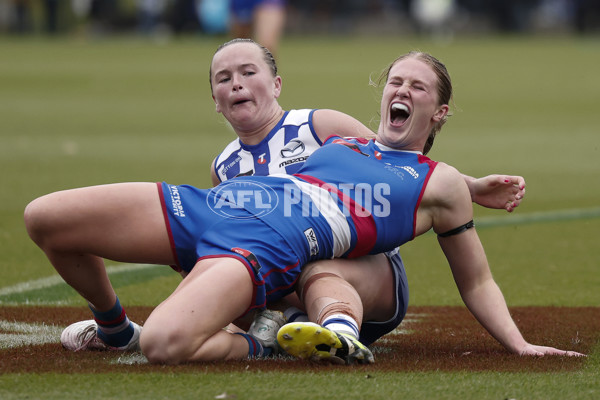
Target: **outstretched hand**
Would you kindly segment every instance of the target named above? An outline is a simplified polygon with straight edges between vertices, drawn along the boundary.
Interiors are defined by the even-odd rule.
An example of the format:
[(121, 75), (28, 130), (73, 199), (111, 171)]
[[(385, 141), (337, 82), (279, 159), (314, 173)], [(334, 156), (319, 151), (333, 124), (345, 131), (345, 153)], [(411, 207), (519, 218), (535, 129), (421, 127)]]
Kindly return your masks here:
[(500, 175), (494, 174), (473, 180), (471, 191), (472, 199), (475, 203), (488, 208), (504, 209), (508, 212), (512, 212), (521, 202), (525, 194), (525, 181), (523, 177), (519, 176)]
[(552, 347), (540, 346), (536, 345), (528, 344), (525, 348), (521, 350), (520, 355), (523, 356), (536, 356), (541, 357), (547, 355), (553, 355), (573, 357), (588, 357), (585, 354), (573, 351), (568, 351), (557, 349)]

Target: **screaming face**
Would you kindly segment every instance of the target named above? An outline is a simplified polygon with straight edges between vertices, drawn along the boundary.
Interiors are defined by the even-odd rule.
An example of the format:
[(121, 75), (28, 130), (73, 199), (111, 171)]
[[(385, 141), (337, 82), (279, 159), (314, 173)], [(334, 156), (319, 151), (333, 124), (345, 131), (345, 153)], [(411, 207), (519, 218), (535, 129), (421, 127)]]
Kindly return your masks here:
[(381, 119), (377, 137), (379, 142), (390, 147), (403, 150), (418, 151), (423, 151), (427, 139), (434, 126), (448, 111), (448, 105), (439, 105), (438, 88), (438, 80), (437, 76), (431, 67), (417, 58), (406, 58), (395, 63), (390, 69), (383, 92), (381, 106)]

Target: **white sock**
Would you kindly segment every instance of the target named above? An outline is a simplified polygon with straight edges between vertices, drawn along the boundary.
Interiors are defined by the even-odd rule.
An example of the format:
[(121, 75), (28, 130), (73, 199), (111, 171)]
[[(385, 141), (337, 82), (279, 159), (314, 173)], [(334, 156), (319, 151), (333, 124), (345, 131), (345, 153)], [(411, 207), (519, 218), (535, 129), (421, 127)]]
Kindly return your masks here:
[(343, 333), (348, 334), (354, 337), (354, 338), (358, 338), (359, 334), (358, 323), (352, 318), (346, 315), (342, 314), (334, 314), (329, 316), (325, 319), (321, 325), (337, 333)]

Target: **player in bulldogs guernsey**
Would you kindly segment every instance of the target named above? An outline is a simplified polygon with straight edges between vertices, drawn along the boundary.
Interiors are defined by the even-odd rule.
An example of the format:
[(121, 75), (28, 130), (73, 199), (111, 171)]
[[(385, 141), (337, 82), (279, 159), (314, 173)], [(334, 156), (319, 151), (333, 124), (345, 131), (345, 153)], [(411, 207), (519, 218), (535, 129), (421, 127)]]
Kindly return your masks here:
[(233, 141), (215, 158), (211, 171), (213, 184), (217, 184), (237, 176), (263, 175), (270, 175), (276, 173), (282, 173), (293, 174), (299, 169), (313, 151), (320, 147), (322, 143), (313, 126), (312, 119), (315, 110), (304, 109), (286, 111), (281, 119), (262, 141), (255, 145), (244, 144), (239, 138)]
[[(417, 152), (395, 150), (373, 140), (333, 136), (326, 140), (322, 148), (315, 152), (291, 180), (305, 196), (301, 197), (290, 185), (271, 185), (280, 201), (288, 201), (291, 205), (263, 215), (260, 208), (253, 209), (251, 204), (246, 209), (271, 227), (283, 237), (301, 247), (306, 240), (299, 225), (313, 228), (320, 244), (317, 252), (313, 254), (313, 259), (329, 259), (334, 257), (353, 258), (386, 252), (413, 239), (415, 235), (415, 215), (427, 183), (437, 163)], [(240, 182), (249, 181), (269, 184), (272, 180), (267, 177), (240, 177)], [(328, 213), (332, 207), (338, 207), (340, 212)], [(291, 179), (286, 175), (276, 175), (282, 179)], [(301, 215), (307, 210), (311, 210), (311, 215)], [(288, 211), (297, 217), (284, 215)], [(329, 198), (335, 198), (334, 203), (329, 203)], [(356, 186), (350, 182), (362, 182)], [(302, 264), (310, 261), (302, 258)], [(290, 225), (290, 219), (296, 222)], [(327, 215), (324, 222), (322, 216)]]

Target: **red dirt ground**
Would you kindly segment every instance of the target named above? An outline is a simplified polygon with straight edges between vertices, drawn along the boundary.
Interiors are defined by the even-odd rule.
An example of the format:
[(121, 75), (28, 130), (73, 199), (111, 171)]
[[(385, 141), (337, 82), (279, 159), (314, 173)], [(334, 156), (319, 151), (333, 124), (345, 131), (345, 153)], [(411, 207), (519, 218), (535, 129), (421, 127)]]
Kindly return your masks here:
[[(377, 362), (373, 365), (351, 367), (370, 371), (474, 371), (551, 372), (580, 370), (585, 364), (585, 358), (553, 357), (521, 357), (507, 353), (476, 321), (464, 307), (410, 307), (407, 320), (401, 324), (402, 331), (389, 334), (372, 346)], [(13, 373), (63, 372), (67, 373), (172, 371), (189, 372), (210, 370), (223, 372), (255, 370), (267, 371), (271, 370), (290, 371), (339, 369), (344, 367), (318, 364), (286, 358), (252, 361), (220, 362), (167, 367), (140, 363), (129, 364), (123, 362), (123, 355), (110, 352), (68, 352), (58, 343), (4, 349), (0, 349), (0, 374)], [(511, 307), (512, 316), (529, 342), (587, 353), (600, 341), (600, 307), (571, 308), (563, 307)], [(15, 322), (32, 322), (63, 326), (82, 319), (90, 319), (89, 310), (83, 307), (27, 307), (0, 307), (0, 320)], [(128, 312), (131, 319), (142, 324), (151, 311), (150, 307), (129, 307)], [(13, 333), (0, 330), (0, 334)]]

